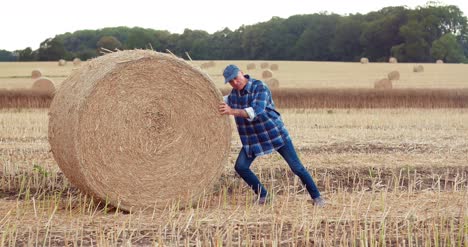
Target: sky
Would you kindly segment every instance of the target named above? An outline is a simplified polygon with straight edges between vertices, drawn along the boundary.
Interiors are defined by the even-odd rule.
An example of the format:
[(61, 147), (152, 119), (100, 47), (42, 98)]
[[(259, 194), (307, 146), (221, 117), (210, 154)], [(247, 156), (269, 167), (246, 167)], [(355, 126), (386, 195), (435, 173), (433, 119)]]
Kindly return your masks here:
[[(388, 6), (405, 6), (412, 8), (425, 5), (428, 0), (379, 0), (357, 1), (335, 0), (316, 1), (310, 0), (239, 0), (235, 1), (215, 0), (125, 0), (80, 0), (74, 1), (52, 0), (3, 0), (0, 6), (0, 49), (12, 51), (30, 47), (34, 50), (38, 48), (41, 42), (56, 35), (68, 32), (87, 29), (99, 29), (120, 26), (150, 28), (157, 30), (167, 30), (172, 33), (182, 33), (185, 28), (196, 30), (204, 30), (211, 33), (221, 30), (227, 27), (234, 31), (242, 25), (251, 25), (270, 20), (273, 16), (287, 18), (293, 15), (325, 12), (343, 15), (360, 13), (365, 14), (372, 11), (376, 11)], [(468, 13), (468, 0), (445, 0), (437, 2), (447, 5), (455, 5), (459, 7), (466, 17)]]

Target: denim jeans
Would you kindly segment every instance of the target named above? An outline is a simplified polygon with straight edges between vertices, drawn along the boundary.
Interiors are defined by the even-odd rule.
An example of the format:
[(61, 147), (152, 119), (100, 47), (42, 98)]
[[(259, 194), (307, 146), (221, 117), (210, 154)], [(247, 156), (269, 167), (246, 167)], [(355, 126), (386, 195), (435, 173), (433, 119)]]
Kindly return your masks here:
[[(313, 200), (314, 199), (320, 197), (320, 193), (309, 172), (305, 168), (298, 157), (294, 147), (291, 141), (287, 141), (284, 146), (277, 150), (280, 154), (286, 161), (290, 167), (294, 174), (296, 174), (301, 179), (302, 183), (306, 185), (306, 188)], [(256, 156), (248, 157), (243, 147), (242, 148), (236, 161), (235, 168), (236, 171), (243, 179), (255, 193), (261, 197), (265, 197), (267, 195), (267, 191), (264, 187), (260, 182), (258, 178), (252, 171), (250, 167), (252, 163), (255, 159)]]

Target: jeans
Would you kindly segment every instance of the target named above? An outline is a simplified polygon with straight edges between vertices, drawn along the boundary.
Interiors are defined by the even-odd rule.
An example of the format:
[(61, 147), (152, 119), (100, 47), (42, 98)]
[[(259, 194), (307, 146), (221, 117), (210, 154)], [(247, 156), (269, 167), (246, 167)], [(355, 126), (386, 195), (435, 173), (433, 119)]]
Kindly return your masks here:
[[(301, 180), (303, 184), (305, 184), (307, 190), (312, 198), (313, 199), (320, 197), (320, 193), (309, 172), (305, 168), (302, 164), (299, 158), (291, 141), (287, 141), (284, 146), (277, 150), (280, 154), (286, 161), (290, 167), (294, 174), (296, 174)], [(242, 148), (236, 161), (235, 168), (236, 171), (255, 193), (261, 197), (267, 196), (267, 191), (264, 187), (260, 182), (258, 178), (252, 171), (250, 167), (252, 163), (255, 159), (256, 156), (248, 157), (243, 147)]]

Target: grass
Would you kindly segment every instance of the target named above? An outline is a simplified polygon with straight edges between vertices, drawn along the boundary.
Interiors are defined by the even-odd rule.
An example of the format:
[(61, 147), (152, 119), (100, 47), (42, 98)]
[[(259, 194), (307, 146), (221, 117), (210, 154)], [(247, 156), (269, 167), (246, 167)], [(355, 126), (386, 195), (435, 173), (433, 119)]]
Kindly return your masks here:
[(233, 132), (233, 147), (229, 162), (214, 189), (206, 191), (189, 205), (171, 204), (164, 209), (125, 213), (103, 202), (97, 202), (69, 184), (52, 157), (47, 139), (47, 109), (42, 109), (0, 110), (0, 246), (45, 245), (60, 245), (87, 246), (92, 245), (215, 246), (262, 246), (266, 245), (339, 246), (466, 246), (468, 231), (468, 169), (466, 165), (468, 145), (468, 110), (462, 109), (335, 109), (331, 112), (326, 109), (311, 110), (295, 109), (280, 110), (304, 164), (308, 167), (329, 204), (326, 209), (314, 208), (301, 183), (277, 154), (256, 159), (253, 168), (274, 197), (272, 202), (265, 206), (252, 205), (253, 195), (232, 169), (239, 146), (238, 136)]

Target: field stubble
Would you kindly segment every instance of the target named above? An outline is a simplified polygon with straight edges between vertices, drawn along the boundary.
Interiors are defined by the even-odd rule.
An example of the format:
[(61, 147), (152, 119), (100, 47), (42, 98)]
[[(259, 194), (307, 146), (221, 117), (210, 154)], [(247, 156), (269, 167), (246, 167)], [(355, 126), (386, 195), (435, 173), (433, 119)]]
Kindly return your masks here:
[(233, 146), (229, 163), (214, 190), (207, 191), (190, 205), (169, 204), (166, 209), (123, 213), (103, 202), (99, 203), (82, 194), (67, 182), (52, 157), (47, 139), (47, 109), (42, 109), (0, 110), (0, 161), (0, 245), (32, 245), (36, 244), (55, 245), (168, 245), (173, 246), (196, 245), (200, 246), (219, 245), (322, 245), (326, 246), (349, 245), (403, 246), (412, 245), (462, 245), (467, 241), (468, 203), (468, 166), (468, 109), (402, 109), (358, 110), (354, 109), (312, 110), (281, 110), (283, 118), (291, 134), (303, 162), (313, 175), (329, 204), (325, 209), (313, 207), (303, 187), (278, 154), (259, 158), (252, 166), (274, 198), (267, 206), (252, 205), (253, 195), (232, 169), (240, 145), (238, 137), (233, 130)]

